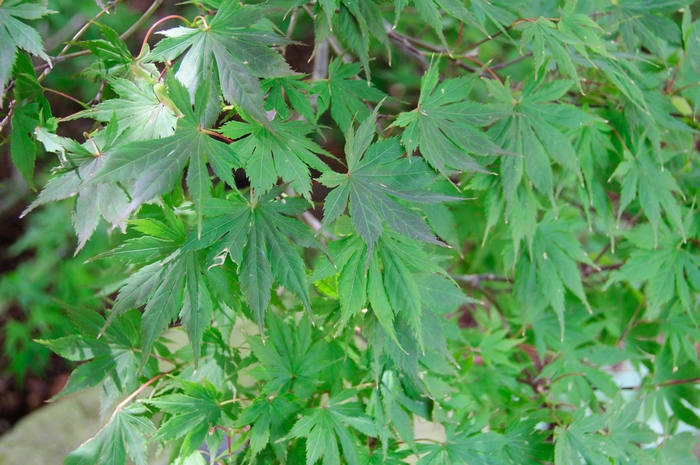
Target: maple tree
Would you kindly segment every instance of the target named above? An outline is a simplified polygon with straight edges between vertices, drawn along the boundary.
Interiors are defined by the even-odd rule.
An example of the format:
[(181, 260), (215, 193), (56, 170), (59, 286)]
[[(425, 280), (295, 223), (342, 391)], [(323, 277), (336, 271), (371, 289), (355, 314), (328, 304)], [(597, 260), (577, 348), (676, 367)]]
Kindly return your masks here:
[[(39, 186), (37, 154), (54, 153), (59, 162), (22, 215), (72, 197), (77, 257), (108, 264), (115, 273), (96, 284), (104, 306), (96, 311), (67, 301), (63, 306), (76, 332), (39, 343), (77, 365), (58, 398), (100, 385), (103, 413), (111, 412), (103, 429), (66, 458), (65, 464), (148, 464), (150, 443), (163, 444), (176, 464), (230, 463), (351, 464), (605, 464), (698, 463), (692, 452), (700, 424), (699, 382), (700, 223), (697, 211), (700, 84), (700, 3), (686, 0), (615, 0), (530, 2), (427, 0), (385, 2), (333, 0), (245, 4), (230, 0), (191, 0), (154, 21), (158, 0), (122, 35), (102, 21), (107, 13), (121, 14), (121, 1), (108, 2), (54, 57), (46, 52), (38, 29), (54, 10), (25, 0), (0, 0), (0, 128), (9, 127), (10, 158), (30, 187)], [(42, 82), (79, 57), (87, 57), (80, 76), (100, 89), (87, 104)], [(67, 97), (83, 105), (81, 111), (59, 115), (45, 93)], [(81, 138), (62, 129), (76, 120), (91, 127)], [(89, 241), (105, 241), (110, 250), (87, 257)], [(136, 54), (128, 37), (151, 24)], [(169, 338), (182, 330), (190, 344), (176, 348)], [(119, 231), (93, 237), (106, 226)], [(429, 436), (419, 426), (426, 422), (433, 426)], [(310, 75), (298, 72), (308, 59)]]

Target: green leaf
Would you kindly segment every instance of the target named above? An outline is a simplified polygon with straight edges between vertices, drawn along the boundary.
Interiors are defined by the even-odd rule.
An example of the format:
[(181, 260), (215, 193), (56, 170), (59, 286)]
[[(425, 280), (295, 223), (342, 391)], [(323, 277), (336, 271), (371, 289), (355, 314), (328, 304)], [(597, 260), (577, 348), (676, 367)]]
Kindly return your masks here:
[(141, 140), (165, 138), (173, 135), (177, 121), (176, 117), (172, 110), (161, 103), (154, 92), (153, 87), (144, 81), (138, 80), (135, 83), (121, 78), (115, 78), (109, 81), (110, 85), (120, 98), (109, 99), (91, 108), (70, 116), (65, 120), (72, 120), (85, 117), (89, 117), (102, 122), (109, 122), (114, 116), (119, 122), (119, 128), (123, 135), (123, 140)]
[(138, 465), (143, 465), (147, 464), (146, 437), (156, 431), (151, 422), (140, 415), (148, 412), (144, 406), (134, 404), (132, 406), (117, 410), (103, 429), (95, 436), (69, 455), (64, 461), (64, 465), (80, 465), (95, 464), (102, 465), (113, 464), (118, 465), (125, 464), (127, 455)]
[(338, 207), (349, 203), (351, 220), (357, 232), (368, 245), (370, 252), (382, 233), (384, 222), (393, 230), (414, 239), (439, 245), (443, 245), (434, 235), (421, 215), (394, 199), (399, 199), (419, 203), (436, 203), (444, 201), (460, 199), (423, 190), (436, 176), (427, 164), (417, 159), (410, 159), (403, 158), (397, 138), (390, 138), (369, 145), (373, 136), (367, 129), (375, 118), (371, 116), (361, 126), (357, 133), (350, 132), (346, 146), (348, 157), (348, 172), (344, 177), (331, 173), (321, 176), (320, 182), (330, 187), (335, 187), (340, 192), (331, 198), (330, 211), (325, 210), (324, 224), (328, 224), (336, 219), (343, 211)]
[(314, 83), (313, 90), (318, 97), (317, 119), (330, 108), (331, 117), (338, 125), (343, 133), (347, 133), (352, 124), (353, 120), (362, 121), (366, 120), (371, 113), (363, 101), (365, 100), (371, 103), (377, 103), (384, 99), (387, 95), (377, 89), (370, 82), (353, 79), (359, 72), (360, 68), (359, 64), (344, 64), (341, 59), (337, 58), (328, 63), (328, 80), (320, 80)]
[[(213, 203), (220, 212), (217, 217), (204, 220), (201, 238), (191, 235), (184, 244), (185, 250), (203, 249), (218, 241), (214, 248), (212, 257), (227, 253), (239, 267), (238, 272), (242, 290), (248, 305), (251, 309), (261, 329), (270, 298), (273, 276), (284, 286), (299, 297), (307, 310), (311, 313), (311, 306), (306, 283), (306, 275), (304, 263), (289, 242), (291, 240), (306, 247), (321, 247), (313, 237), (312, 233), (297, 221), (283, 215), (299, 213), (298, 208), (307, 204), (302, 201), (301, 205), (284, 198), (275, 200), (283, 188), (278, 188), (250, 204), (237, 196), (233, 196), (230, 200)], [(205, 217), (209, 210), (205, 205)]]
[(265, 6), (242, 6), (233, 1), (224, 1), (214, 17), (196, 22), (193, 27), (186, 28), (180, 27), (163, 31), (166, 38), (160, 41), (152, 51), (152, 55), (162, 60), (172, 60), (185, 53), (176, 76), (187, 88), (192, 96), (200, 85), (212, 79), (215, 65), (218, 80), (224, 99), (239, 106), (245, 113), (265, 126), (269, 124), (263, 108), (263, 95), (258, 78), (283, 76), (291, 72), (286, 62), (270, 45), (280, 45), (289, 42), (273, 33), (260, 30), (259, 24), (269, 9)]
[(40, 5), (32, 5), (30, 9), (26, 9), (26, 5), (21, 5), (16, 2), (8, 2), (4, 5), (0, 5), (0, 66), (0, 98), (4, 97), (5, 88), (10, 79), (18, 48), (28, 52), (43, 59), (48, 62), (50, 57), (45, 53), (42, 40), (38, 32), (33, 28), (18, 20), (18, 18), (31, 20), (38, 19), (48, 14), (55, 12)]
[(680, 236), (686, 237), (678, 203), (673, 193), (681, 193), (680, 188), (671, 173), (656, 165), (652, 160), (650, 155), (646, 149), (641, 148), (635, 157), (625, 150), (625, 158), (616, 168), (612, 176), (621, 179), (621, 191), (620, 204), (618, 210), (618, 223), (623, 212), (635, 198), (639, 199), (642, 209), (652, 226), (655, 242), (658, 243), (658, 230), (660, 223), (662, 206), (669, 219), (677, 229)]
[(291, 438), (307, 437), (306, 454), (306, 465), (312, 465), (323, 456), (326, 463), (340, 463), (340, 454), (338, 442), (342, 445), (344, 459), (351, 465), (359, 465), (359, 449), (356, 438), (347, 427), (346, 424), (366, 435), (372, 437), (376, 437), (376, 430), (370, 418), (363, 413), (361, 405), (353, 402), (343, 403), (338, 403), (342, 398), (331, 398), (325, 408), (319, 407), (308, 411), (307, 415), (299, 419), (286, 437)]
[(451, 170), (474, 171), (487, 171), (472, 156), (500, 155), (506, 153), (478, 128), (495, 123), (504, 113), (490, 106), (466, 100), (477, 75), (455, 79), (448, 79), (437, 85), (437, 65), (435, 61), (423, 77), (420, 98), (417, 108), (410, 112), (400, 114), (393, 125), (406, 128), (400, 140), (410, 155), (417, 149), (429, 164), (445, 176), (449, 176)]
[[(210, 197), (211, 181), (203, 166), (203, 157), (207, 157), (209, 164), (217, 175), (230, 186), (236, 188), (231, 170), (238, 165), (238, 161), (229, 146), (213, 138), (202, 130), (181, 84), (172, 78), (169, 82), (171, 95), (184, 115), (178, 122), (177, 129), (173, 135), (166, 138), (120, 144), (104, 153), (104, 164), (97, 174), (89, 180), (90, 185), (107, 181), (133, 182), (133, 187), (130, 191), (131, 200), (118, 216), (122, 220), (142, 204), (171, 190), (182, 175), (183, 168), (189, 163), (187, 185), (201, 222), (203, 201)], [(198, 107), (205, 104), (200, 101)]]
[(180, 380), (183, 387), (184, 393), (178, 393), (165, 395), (145, 401), (151, 405), (170, 415), (162, 422), (152, 440), (164, 440), (175, 439), (185, 437), (179, 452), (183, 456), (187, 457), (199, 448), (205, 436), (211, 427), (220, 423), (225, 414), (223, 409), (219, 405), (222, 399), (219, 394), (211, 383), (206, 382), (204, 386)]
[(326, 356), (326, 343), (321, 339), (313, 341), (316, 336), (311, 328), (310, 320), (305, 316), (297, 327), (285, 322), (269, 311), (266, 320), (269, 336), (264, 343), (259, 336), (249, 337), (248, 341), (255, 356), (262, 364), (260, 369), (252, 372), (255, 377), (267, 381), (262, 392), (266, 395), (289, 392), (293, 392), (298, 398), (306, 398), (314, 392), (318, 383), (318, 373), (330, 362)]
[(291, 394), (279, 396), (271, 396), (261, 399), (257, 399), (243, 411), (236, 421), (236, 427), (251, 425), (250, 434), (250, 453), (253, 457), (259, 454), (269, 443), (280, 460), (285, 460), (288, 452), (286, 445), (277, 441), (283, 437), (291, 430), (293, 414), (297, 412), (299, 407)]
[(312, 130), (310, 126), (300, 121), (291, 121), (283, 122), (276, 119), (268, 123), (268, 127), (252, 121), (248, 124), (240, 122), (230, 122), (223, 126), (221, 132), (226, 136), (237, 139), (231, 146), (237, 154), (246, 170), (257, 195), (261, 195), (267, 192), (276, 184), (279, 177), (306, 198), (310, 200), (311, 188), (311, 177), (309, 168), (324, 172), (329, 170), (326, 164), (319, 159), (318, 155), (330, 156), (331, 155), (305, 136)]

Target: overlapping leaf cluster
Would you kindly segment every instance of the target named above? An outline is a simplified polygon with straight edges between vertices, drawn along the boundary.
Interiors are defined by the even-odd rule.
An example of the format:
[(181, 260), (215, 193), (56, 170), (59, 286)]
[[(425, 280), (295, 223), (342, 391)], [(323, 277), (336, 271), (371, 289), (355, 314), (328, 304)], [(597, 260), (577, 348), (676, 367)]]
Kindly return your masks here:
[[(36, 141), (61, 162), (26, 213), (49, 202), (76, 197), (73, 219), (80, 251), (103, 221), (122, 230), (112, 250), (92, 258), (120, 263), (125, 273), (101, 283), (106, 315), (68, 307), (79, 333), (42, 343), (77, 365), (60, 397), (101, 384), (104, 413), (123, 395), (103, 429), (66, 459), (67, 464), (148, 464), (148, 443), (166, 444), (175, 463), (472, 464), (695, 463), (692, 437), (682, 431), (700, 429), (699, 363), (700, 225), (697, 212), (700, 87), (700, 4), (667, 0), (531, 2), (427, 0), (395, 1), (391, 8), (371, 0), (328, 0), (246, 5), (230, 0), (192, 1), (199, 14), (165, 31), (151, 49), (145, 42), (136, 58), (116, 31), (101, 24), (99, 37), (77, 43), (96, 58), (84, 75), (101, 82), (108, 97), (75, 114), (54, 119), (30, 59), (17, 48), (45, 58), (37, 32), (16, 19), (37, 19), (49, 10), (30, 11), (30, 2), (0, 0), (0, 40), (0, 61), (13, 69), (12, 78), (0, 72), (3, 95), (11, 96), (12, 156), (21, 174), (31, 181)], [(80, 139), (64, 135), (65, 121), (94, 119), (94, 128)], [(311, 76), (296, 72), (292, 49), (314, 62)], [(176, 343), (181, 328), (190, 344)], [(12, 31), (30, 29), (23, 39)]]

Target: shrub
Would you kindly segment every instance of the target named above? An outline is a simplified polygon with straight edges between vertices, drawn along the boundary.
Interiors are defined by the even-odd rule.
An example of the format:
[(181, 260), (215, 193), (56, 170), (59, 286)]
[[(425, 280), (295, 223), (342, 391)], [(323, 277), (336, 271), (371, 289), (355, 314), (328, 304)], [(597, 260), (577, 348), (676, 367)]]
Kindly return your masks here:
[[(317, 463), (524, 464), (695, 463), (693, 430), (700, 426), (698, 295), (700, 284), (697, 135), (700, 100), (700, 29), (697, 3), (639, 0), (534, 2), (424, 0), (385, 2), (354, 0), (241, 4), (232, 0), (202, 0), (160, 11), (158, 0), (122, 34), (101, 21), (118, 2), (109, 3), (55, 56), (46, 55), (38, 32), (26, 24), (52, 12), (35, 4), (9, 0), (0, 3), (1, 80), (13, 162), (32, 187), (36, 141), (58, 156), (59, 166), (25, 213), (50, 202), (75, 197), (72, 219), (80, 252), (102, 221), (127, 234), (98, 239), (117, 246), (91, 258), (120, 267), (103, 289), (104, 312), (67, 305), (76, 333), (40, 343), (78, 365), (59, 397), (101, 385), (103, 412), (117, 405), (103, 430), (67, 457), (65, 464), (146, 464), (149, 441), (169, 446), (174, 463)], [(83, 55), (90, 55), (77, 77), (95, 83), (96, 95), (77, 113), (56, 115), (44, 92), (76, 98), (41, 82)], [(95, 122), (82, 136), (69, 136), (60, 128), (74, 120)], [(125, 42), (143, 25), (151, 25), (140, 46)], [(169, 343), (176, 330), (188, 335), (186, 348)]]

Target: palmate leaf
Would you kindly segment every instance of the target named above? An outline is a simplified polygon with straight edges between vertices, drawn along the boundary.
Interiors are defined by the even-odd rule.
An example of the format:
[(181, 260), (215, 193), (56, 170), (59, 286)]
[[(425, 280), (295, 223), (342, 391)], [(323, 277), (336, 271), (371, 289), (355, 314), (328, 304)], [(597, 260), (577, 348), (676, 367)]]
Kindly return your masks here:
[[(332, 12), (327, 16), (332, 19), (334, 30), (339, 31), (339, 35), (359, 59), (368, 81), (370, 80), (369, 55), (369, 44), (370, 38), (376, 38), (386, 49), (387, 57), (391, 62), (391, 52), (389, 48), (389, 43), (384, 26), (384, 19), (378, 5), (374, 1), (340, 0), (338, 4), (339, 9), (337, 13)], [(325, 24), (321, 17), (317, 24), (317, 34), (326, 34), (331, 31), (320, 32), (318, 27)]]
[(72, 120), (87, 117), (103, 122), (109, 122), (114, 115), (120, 123), (119, 130), (124, 133), (123, 140), (129, 141), (164, 138), (173, 135), (177, 121), (175, 114), (160, 101), (153, 90), (153, 86), (142, 80), (134, 82), (120, 78), (114, 78), (108, 82), (120, 98), (106, 100), (91, 108), (70, 116), (64, 120)]
[(179, 451), (184, 458), (195, 452), (205, 440), (212, 426), (221, 425), (230, 415), (229, 407), (221, 407), (222, 394), (214, 385), (207, 381), (202, 385), (178, 379), (184, 392), (164, 395), (144, 401), (168, 415), (160, 425), (152, 440), (170, 440), (185, 437)]
[(418, 149), (422, 156), (430, 165), (447, 177), (451, 170), (474, 171), (486, 171), (471, 155), (498, 155), (506, 153), (477, 128), (493, 124), (501, 117), (507, 114), (493, 107), (466, 100), (478, 75), (454, 79), (447, 79), (438, 85), (438, 67), (435, 61), (422, 77), (420, 98), (416, 109), (407, 113), (402, 113), (392, 125), (406, 128), (400, 140), (410, 155)]
[(477, 463), (488, 465), (504, 465), (510, 462), (506, 459), (499, 457), (499, 452), (503, 451), (506, 445), (513, 445), (507, 438), (498, 433), (492, 432), (482, 433), (472, 427), (460, 432), (455, 426), (450, 426), (446, 429), (447, 436), (445, 444), (437, 444), (419, 445), (419, 452), (425, 453), (417, 463), (421, 465), (441, 465), (446, 464)]
[(504, 8), (503, 4), (508, 5), (508, 2), (502, 2), (483, 0), (472, 0), (470, 3), (474, 16), (483, 29), (486, 25), (486, 20), (487, 18), (497, 26), (499, 30), (505, 33), (507, 32), (506, 27), (512, 24), (518, 17), (513, 13)]
[(264, 342), (260, 336), (252, 336), (248, 338), (253, 354), (261, 363), (260, 367), (251, 371), (251, 375), (266, 382), (260, 393), (264, 395), (275, 395), (290, 392), (300, 399), (308, 398), (315, 390), (319, 382), (318, 373), (333, 361), (327, 359), (327, 345), (323, 339), (314, 340), (318, 335), (313, 333), (309, 318), (305, 316), (298, 324), (293, 326), (288, 322), (284, 322), (272, 312), (268, 312), (266, 320), (269, 337)]
[(207, 202), (205, 213), (210, 218), (204, 221), (201, 238), (192, 233), (183, 246), (183, 251), (200, 250), (215, 244), (210, 253), (211, 257), (229, 256), (238, 266), (239, 279), (244, 296), (262, 332), (265, 315), (269, 302), (273, 279), (299, 297), (305, 309), (311, 313), (311, 305), (306, 282), (306, 275), (304, 262), (290, 242), (306, 247), (321, 248), (308, 227), (285, 215), (298, 215), (308, 208), (308, 202), (299, 198), (274, 199), (283, 192), (285, 186), (279, 186), (260, 198), (254, 198), (251, 204), (235, 193), (228, 200), (214, 199)]
[[(310, 280), (316, 282), (338, 273), (337, 288), (339, 295), (342, 325), (346, 324), (363, 310), (368, 302), (373, 313), (383, 329), (395, 343), (399, 344), (395, 330), (395, 321), (406, 322), (415, 333), (418, 342), (423, 349), (423, 336), (424, 305), (434, 306), (431, 299), (425, 300), (423, 296), (436, 291), (446, 300), (448, 307), (453, 310), (448, 301), (463, 302), (454, 294), (456, 290), (450, 282), (436, 274), (442, 272), (435, 257), (422, 251), (419, 243), (387, 230), (378, 241), (376, 249), (370, 253), (366, 244), (359, 235), (351, 235), (331, 243), (328, 248), (334, 262), (324, 258), (320, 261)], [(421, 272), (421, 276), (416, 276), (416, 272)]]
[(682, 0), (666, 0), (662, 1), (644, 0), (624, 0), (614, 4), (609, 20), (614, 24), (619, 25), (620, 34), (624, 43), (630, 50), (634, 50), (640, 43), (650, 51), (658, 56), (664, 56), (664, 42), (670, 42), (676, 44), (681, 44), (681, 31), (677, 24), (669, 18), (660, 14), (678, 10), (686, 5)]
[(126, 261), (142, 261), (145, 254), (147, 262), (159, 257), (163, 259), (142, 268), (127, 278), (120, 289), (112, 311), (106, 323), (107, 326), (118, 315), (130, 309), (146, 305), (141, 326), (143, 332), (142, 349), (144, 353), (149, 353), (154, 342), (169, 325), (173, 321), (179, 317), (193, 347), (193, 357), (196, 365), (199, 359), (204, 329), (210, 325), (215, 302), (209, 287), (206, 255), (196, 250), (183, 250), (181, 247), (186, 237), (180, 220), (173, 217), (166, 222), (153, 219), (135, 221), (137, 229), (144, 234), (151, 236), (152, 240), (137, 239), (104, 256), (118, 256)]
[(522, 238), (527, 238), (530, 246), (535, 232), (538, 203), (532, 191), (532, 186), (541, 193), (547, 196), (555, 209), (554, 192), (554, 175), (551, 164), (553, 160), (569, 172), (575, 173), (579, 180), (583, 179), (576, 153), (571, 142), (572, 137), (565, 129), (578, 130), (599, 120), (572, 105), (552, 103), (565, 95), (571, 85), (571, 81), (554, 81), (543, 84), (543, 77), (538, 81), (529, 78), (519, 97), (513, 96), (508, 79), (504, 86), (494, 81), (485, 81), (491, 93), (502, 105), (499, 110), (512, 114), (497, 122), (489, 131), (497, 142), (508, 152), (522, 155), (501, 157), (501, 176), (500, 189), (485, 177), (476, 178), (472, 185), (479, 190), (488, 190), (489, 201), (487, 231), (497, 222), (500, 213), (505, 207), (516, 254)]
[(116, 410), (105, 427), (95, 436), (66, 457), (63, 465), (122, 465), (126, 463), (127, 456), (138, 465), (147, 465), (147, 436), (152, 435), (155, 431), (153, 424), (142, 415), (149, 412), (143, 405), (133, 404)]
[[(572, 224), (563, 219), (555, 220), (550, 213), (538, 224), (528, 258), (522, 258), (518, 261), (515, 274), (515, 292), (523, 306), (525, 314), (535, 310), (542, 297), (552, 306), (560, 322), (561, 338), (564, 336), (565, 289), (569, 290), (590, 310), (587, 298), (581, 281), (581, 277), (577, 262), (586, 264), (594, 268), (598, 267), (590, 259), (576, 238), (571, 236)], [(505, 252), (507, 266), (516, 266), (510, 259), (510, 254)]]
[[(72, 335), (56, 339), (37, 341), (55, 353), (69, 360), (85, 362), (80, 365), (71, 374), (64, 389), (51, 400), (56, 400), (68, 395), (84, 391), (102, 383), (101, 411), (103, 415), (120, 394), (133, 392), (139, 386), (138, 368), (142, 363), (142, 355), (138, 350), (141, 340), (138, 328), (140, 316), (137, 312), (130, 312), (116, 319), (99, 340), (95, 338), (105, 323), (104, 318), (93, 311), (77, 308), (65, 308), (80, 331), (81, 335)], [(150, 377), (157, 371), (156, 359), (151, 359), (144, 367), (142, 375)]]
[(200, 124), (209, 94), (206, 85), (202, 85), (198, 91), (196, 102), (196, 112), (192, 110), (186, 90), (178, 80), (171, 77), (168, 82), (172, 102), (181, 113), (175, 133), (171, 136), (159, 139), (130, 142), (118, 145), (103, 155), (106, 160), (101, 169), (89, 180), (88, 185), (109, 181), (117, 181), (133, 183), (130, 193), (131, 199), (127, 206), (118, 215), (122, 221), (134, 210), (144, 203), (171, 190), (181, 177), (185, 166), (189, 164), (186, 180), (188, 189), (195, 206), (199, 227), (201, 228), (203, 201), (211, 196), (211, 181), (206, 165), (207, 161), (217, 176), (235, 189), (232, 169), (238, 166), (238, 160), (230, 148), (224, 143), (214, 139), (204, 131)]
[(34, 20), (56, 12), (38, 4), (25, 2), (21, 0), (9, 0), (0, 5), (0, 101), (4, 97), (5, 89), (12, 75), (13, 68), (19, 48), (48, 62), (49, 58), (45, 51), (41, 37), (37, 31), (20, 20)]
[(642, 209), (651, 224), (655, 240), (658, 241), (658, 231), (660, 223), (662, 207), (680, 236), (685, 237), (685, 230), (678, 203), (673, 193), (681, 195), (681, 190), (672, 174), (655, 163), (643, 142), (635, 157), (625, 149), (624, 159), (617, 167), (612, 177), (620, 178), (621, 188), (621, 194), (618, 209), (618, 223), (622, 214), (634, 199), (638, 198)]
[(309, 409), (306, 413), (294, 426), (285, 439), (306, 437), (306, 465), (314, 465), (322, 456), (325, 464), (340, 464), (340, 451), (342, 446), (343, 459), (350, 465), (359, 465), (359, 447), (355, 436), (348, 427), (349, 426), (367, 436), (376, 437), (377, 432), (370, 417), (363, 413), (363, 406), (357, 402), (344, 402), (356, 394), (354, 389), (346, 389), (341, 393), (330, 398), (326, 406)]
[(659, 437), (646, 424), (635, 421), (643, 402), (637, 401), (626, 403), (618, 396), (606, 414), (594, 414), (585, 416), (585, 409), (578, 409), (573, 420), (567, 427), (556, 427), (555, 456), (554, 464), (559, 465), (577, 465), (582, 463), (582, 459), (588, 464), (596, 465), (610, 463), (611, 458), (615, 459), (617, 463), (628, 463), (632, 465), (641, 465), (651, 463), (655, 463), (650, 449), (643, 450), (640, 445), (653, 443)]
[(135, 60), (126, 45), (121, 39), (118, 33), (108, 26), (97, 22), (95, 24), (99, 27), (104, 39), (99, 39), (77, 42), (76, 45), (80, 46), (90, 51), (97, 57), (109, 64), (114, 69), (119, 67), (113, 66), (118, 64), (127, 66), (135, 62)]
[(314, 82), (313, 88), (318, 97), (317, 118), (330, 108), (331, 116), (338, 125), (343, 133), (347, 133), (352, 125), (353, 120), (361, 121), (366, 119), (371, 113), (364, 102), (378, 103), (387, 96), (367, 81), (353, 79), (360, 71), (359, 63), (344, 64), (340, 58), (336, 58), (329, 63), (327, 80), (321, 80)]
[(281, 462), (285, 461), (288, 451), (286, 444), (277, 442), (291, 430), (293, 415), (299, 410), (299, 406), (296, 402), (294, 396), (290, 394), (275, 396), (267, 396), (257, 399), (238, 416), (234, 427), (241, 428), (251, 424), (250, 435), (250, 445), (249, 454), (254, 457), (270, 444)]
[[(452, 50), (446, 41), (443, 30), (443, 21), (441, 9), (450, 16), (466, 24), (468, 24), (480, 30), (486, 34), (482, 24), (474, 16), (461, 2), (453, 0), (412, 0), (413, 4), (423, 19), (435, 32), (446, 50)], [(408, 0), (395, 1), (395, 24), (398, 24), (400, 14), (408, 2)]]
[(264, 125), (269, 123), (263, 108), (263, 95), (258, 78), (283, 76), (291, 73), (287, 62), (269, 46), (285, 44), (289, 41), (271, 32), (266, 32), (256, 27), (270, 10), (267, 6), (243, 6), (232, 0), (222, 1), (214, 18), (202, 18), (192, 27), (179, 27), (161, 32), (167, 37), (158, 43), (151, 54), (158, 59), (172, 60), (185, 53), (176, 76), (187, 88), (193, 97), (200, 85), (209, 81), (213, 75), (215, 64), (219, 83), (224, 98), (227, 102), (236, 104), (248, 115)]
[[(646, 281), (647, 307), (653, 312), (676, 297), (683, 308), (689, 310), (693, 308), (693, 290), (700, 291), (700, 259), (692, 249), (693, 244), (685, 244), (682, 236), (670, 230), (661, 222), (662, 241), (658, 242), (656, 230), (652, 232), (654, 226), (644, 225), (637, 227), (634, 233), (634, 241), (637, 248), (620, 269), (612, 273), (606, 287), (621, 281), (633, 283)], [(692, 231), (697, 222), (694, 211), (690, 208), (684, 222), (684, 229)]]
[(268, 127), (254, 121), (242, 122), (227, 122), (220, 131), (226, 136), (238, 140), (230, 146), (236, 152), (256, 194), (261, 195), (269, 191), (277, 182), (279, 177), (306, 198), (310, 200), (311, 188), (311, 177), (309, 168), (324, 172), (329, 170), (328, 166), (319, 159), (318, 155), (332, 156), (305, 136), (313, 129), (308, 124), (301, 121), (291, 121), (283, 122), (277, 119), (270, 122)]
[[(312, 89), (311, 85), (303, 80), (307, 75), (287, 75), (281, 77), (265, 79), (262, 84), (263, 92), (268, 93), (265, 103), (265, 110), (274, 110), (281, 118), (284, 122), (292, 116), (292, 109), (300, 115), (309, 123), (313, 123), (317, 120), (308, 95)], [(285, 96), (289, 103), (289, 107), (285, 100)]]
[[(14, 78), (14, 112), (11, 118), (12, 131), (11, 135), (10, 152), (12, 161), (27, 182), (30, 188), (34, 189), (33, 179), (36, 155), (35, 129), (51, 117), (51, 111), (49, 103), (43, 95), (43, 88), (37, 79), (33, 64), (29, 56), (23, 53), (18, 53), (14, 62), (13, 74)], [(0, 84), (0, 94), (5, 90)], [(2, 95), (0, 95), (0, 106), (2, 105)]]
[(384, 454), (388, 454), (389, 439), (391, 432), (395, 431), (397, 436), (406, 442), (415, 454), (417, 450), (414, 435), (413, 419), (411, 414), (406, 412), (402, 404), (406, 398), (397, 373), (391, 370), (387, 370), (382, 375), (381, 383), (373, 391), (367, 406), (368, 414), (374, 418), (374, 422), (379, 438), (382, 442), (382, 449)]
[(345, 174), (327, 172), (318, 179), (324, 185), (335, 188), (326, 198), (324, 209), (324, 225), (329, 224), (340, 216), (349, 204), (350, 214), (354, 228), (368, 245), (368, 253), (372, 252), (375, 244), (383, 232), (385, 223), (394, 231), (414, 239), (439, 245), (444, 245), (434, 235), (421, 215), (394, 199), (426, 204), (460, 200), (460, 198), (430, 192), (425, 189), (435, 178), (435, 172), (420, 159), (404, 158), (397, 138), (389, 138), (372, 144), (377, 109), (364, 121), (356, 132), (351, 128), (348, 133), (345, 149), (349, 171)]
[(112, 118), (106, 129), (93, 135), (92, 142), (88, 141), (82, 145), (71, 139), (58, 136), (41, 127), (35, 130), (37, 138), (43, 143), (46, 150), (58, 154), (61, 165), (61, 174), (51, 179), (36, 199), (22, 214), (23, 217), (37, 207), (51, 202), (77, 196), (74, 213), (72, 217), (73, 223), (78, 239), (78, 243), (75, 253), (81, 250), (98, 225), (100, 217), (123, 229), (125, 225), (120, 215), (121, 209), (126, 208), (129, 202), (128, 197), (123, 188), (111, 182), (102, 182), (91, 184), (87, 182), (104, 166), (105, 161), (104, 152), (115, 145), (118, 132), (116, 119)]

